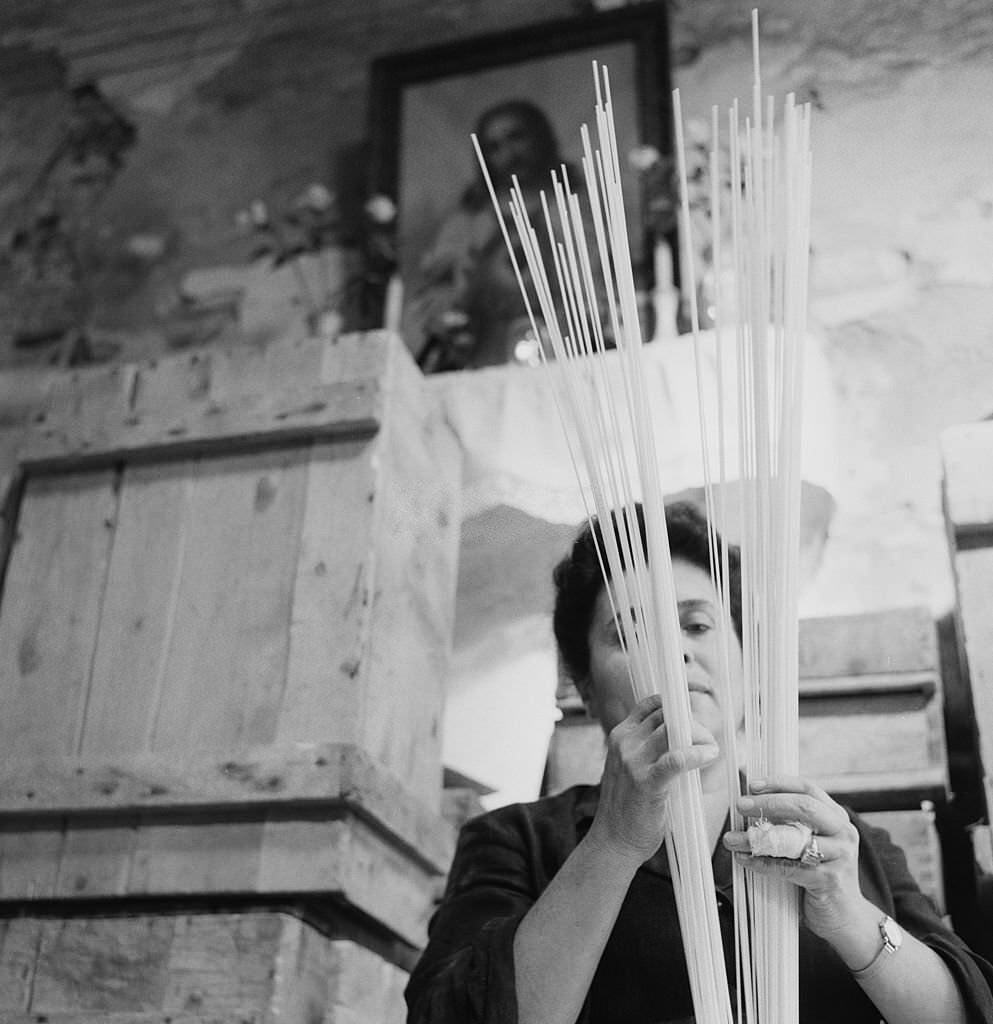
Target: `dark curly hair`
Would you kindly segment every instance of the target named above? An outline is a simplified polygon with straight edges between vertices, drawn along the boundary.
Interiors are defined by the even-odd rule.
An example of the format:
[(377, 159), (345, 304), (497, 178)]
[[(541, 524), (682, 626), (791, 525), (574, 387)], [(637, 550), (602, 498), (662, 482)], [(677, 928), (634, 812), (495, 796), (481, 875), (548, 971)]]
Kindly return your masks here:
[[(596, 538), (588, 523), (579, 533), (569, 554), (558, 563), (553, 572), (556, 595), (553, 617), (553, 628), (560, 655), (568, 675), (575, 681), (584, 679), (589, 674), (590, 656), (588, 635), (595, 603), (605, 583), (595, 545), (600, 537), (600, 524), (595, 522)], [(710, 562), (707, 520), (697, 507), (687, 502), (676, 502), (666, 506), (665, 517), (672, 558), (681, 558), (699, 567), (709, 575)], [(741, 589), (739, 548), (729, 545), (730, 611), (737, 637), (741, 640)], [(640, 503), (635, 506), (643, 549), (647, 549), (644, 511)], [(615, 531), (619, 528), (616, 512), (612, 517)]]

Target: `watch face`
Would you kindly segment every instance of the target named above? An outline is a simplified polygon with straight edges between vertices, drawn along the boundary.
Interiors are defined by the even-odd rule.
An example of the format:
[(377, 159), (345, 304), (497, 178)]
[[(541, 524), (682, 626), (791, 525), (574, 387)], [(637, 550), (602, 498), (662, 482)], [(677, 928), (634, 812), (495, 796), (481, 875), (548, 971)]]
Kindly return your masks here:
[(901, 945), (903, 938), (902, 928), (890, 917), (886, 915), (880, 923), (880, 928), (886, 947), (892, 952), (896, 951)]

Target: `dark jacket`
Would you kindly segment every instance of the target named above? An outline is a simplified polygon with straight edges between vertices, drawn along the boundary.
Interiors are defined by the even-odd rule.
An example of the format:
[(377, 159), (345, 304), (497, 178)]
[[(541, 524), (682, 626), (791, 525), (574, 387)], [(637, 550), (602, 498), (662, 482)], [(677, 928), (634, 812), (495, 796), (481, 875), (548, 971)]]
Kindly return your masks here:
[[(470, 821), (462, 831), (444, 898), (429, 927), (429, 944), (412, 974), (406, 991), (409, 1024), (517, 1024), (512, 944), (517, 925), (591, 826), (600, 788), (580, 785), (551, 798), (504, 807)], [(605, 949), (579, 1019), (580, 1024), (659, 1024), (692, 1021), (692, 1005), (676, 912), (674, 891), (665, 856), (660, 856), (638, 869)], [(922, 894), (909, 873), (904, 855), (883, 830), (872, 828), (852, 814), (860, 835), (860, 878), (864, 895), (937, 953), (948, 963), (975, 1024), (993, 1023), (993, 969), (944, 926), (930, 901)], [(829, 945), (801, 925), (799, 940), (800, 974), (800, 1021), (804, 1024), (879, 1024), (879, 1014)], [(712, 860), (729, 978), (734, 979), (730, 855), (720, 842)]]

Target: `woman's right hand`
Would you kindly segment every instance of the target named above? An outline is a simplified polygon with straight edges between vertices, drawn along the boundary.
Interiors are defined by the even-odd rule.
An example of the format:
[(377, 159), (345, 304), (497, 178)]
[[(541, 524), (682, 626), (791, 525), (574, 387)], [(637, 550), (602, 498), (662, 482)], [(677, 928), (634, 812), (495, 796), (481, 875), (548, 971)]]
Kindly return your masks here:
[(690, 770), (702, 768), (716, 760), (719, 755), (718, 744), (710, 732), (694, 722), (692, 728), (692, 747), (681, 750), (670, 751), (659, 695), (653, 694), (640, 701), (625, 719), (614, 728), (607, 737), (607, 753), (598, 808), (591, 830), (591, 837), (602, 843), (617, 855), (637, 859), (638, 865), (651, 857), (662, 844), (667, 797), (671, 784), (677, 776)]

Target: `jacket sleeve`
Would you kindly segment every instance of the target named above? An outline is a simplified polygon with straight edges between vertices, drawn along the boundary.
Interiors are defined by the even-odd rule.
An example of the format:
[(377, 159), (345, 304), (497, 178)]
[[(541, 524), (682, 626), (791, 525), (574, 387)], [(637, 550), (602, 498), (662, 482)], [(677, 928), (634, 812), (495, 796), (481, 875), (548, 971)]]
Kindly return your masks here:
[(410, 978), (405, 994), (408, 1006), (408, 1024), (517, 1024), (517, 1009), (513, 953), (513, 942), (518, 924), (536, 900), (534, 853), (525, 825), (511, 813), (485, 815), (470, 822), (462, 829), (443, 900), (429, 924), (429, 941)]
[(944, 924), (930, 899), (922, 893), (911, 875), (903, 851), (892, 842), (885, 830), (872, 827), (853, 814), (853, 819), (860, 833), (863, 886), (866, 896), (895, 918), (906, 931), (934, 950), (945, 962), (958, 987), (969, 1015), (970, 1024), (993, 1024), (993, 966), (976, 954)]

